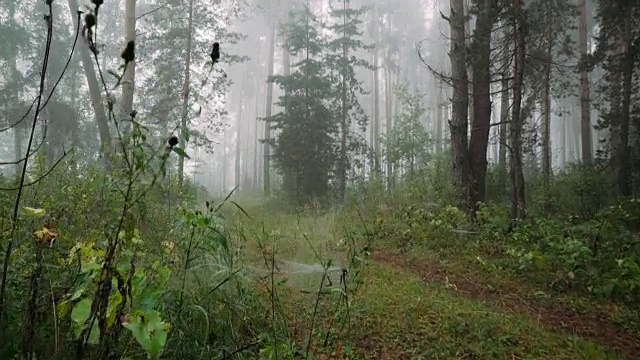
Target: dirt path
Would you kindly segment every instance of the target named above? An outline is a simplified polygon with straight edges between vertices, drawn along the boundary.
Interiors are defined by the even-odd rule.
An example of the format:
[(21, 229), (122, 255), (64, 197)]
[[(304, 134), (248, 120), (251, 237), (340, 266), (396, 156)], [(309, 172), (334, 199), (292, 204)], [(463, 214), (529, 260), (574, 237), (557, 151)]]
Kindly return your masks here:
[(563, 330), (598, 343), (619, 353), (628, 359), (640, 359), (640, 338), (628, 333), (612, 322), (606, 314), (581, 314), (566, 306), (558, 304), (552, 307), (538, 303), (531, 299), (526, 299), (508, 291), (500, 291), (487, 282), (483, 282), (477, 277), (471, 278), (448, 272), (442, 267), (432, 263), (423, 262), (403, 256), (381, 252), (376, 252), (373, 256), (374, 260), (402, 269), (409, 270), (419, 276), (423, 281), (450, 284), (456, 287), (454, 291), (466, 297), (486, 301), (513, 313), (529, 316), (543, 325), (552, 329)]

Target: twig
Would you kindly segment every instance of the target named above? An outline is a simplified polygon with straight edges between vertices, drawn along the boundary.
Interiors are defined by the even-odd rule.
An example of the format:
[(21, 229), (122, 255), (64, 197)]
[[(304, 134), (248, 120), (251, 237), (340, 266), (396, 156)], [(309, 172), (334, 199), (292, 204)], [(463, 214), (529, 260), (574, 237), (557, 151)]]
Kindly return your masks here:
[[(62, 161), (69, 153), (73, 151), (73, 149), (68, 152), (67, 152), (63, 150), (63, 155), (52, 165), (50, 169), (38, 178), (35, 180), (28, 183), (23, 184), (22, 187), (29, 187), (34, 185), (38, 183), (48, 176)], [(0, 188), (0, 191), (14, 191), (19, 190), (19, 186), (14, 188)]]
[[(14, 205), (13, 214), (11, 220), (11, 229), (9, 243), (5, 252), (2, 278), (0, 286), (0, 329), (6, 329), (3, 324), (5, 307), (5, 295), (8, 269), (13, 246), (16, 235), (18, 215), (22, 193), (25, 181), (28, 162), (28, 158), (24, 161), (19, 186)], [(42, 99), (47, 71), (53, 31), (53, 24), (52, 3), (48, 3), (47, 28), (47, 37), (44, 57), (40, 79), (39, 91), (37, 105), (33, 123), (27, 148), (27, 155), (30, 152), (34, 137)]]

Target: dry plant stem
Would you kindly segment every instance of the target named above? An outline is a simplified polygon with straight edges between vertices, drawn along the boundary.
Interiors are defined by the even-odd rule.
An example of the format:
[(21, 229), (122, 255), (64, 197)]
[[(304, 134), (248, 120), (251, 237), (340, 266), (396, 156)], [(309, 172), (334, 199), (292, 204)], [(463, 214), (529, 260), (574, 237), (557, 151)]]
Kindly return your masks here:
[(328, 268), (325, 264), (325, 268), (323, 272), (318, 291), (316, 297), (314, 305), (314, 309), (311, 321), (308, 340), (306, 350), (305, 359), (309, 359), (314, 329), (315, 324), (319, 307), (320, 300), (325, 280), (327, 277)]
[(272, 250), (270, 275), (272, 294), (271, 304), (272, 306), (272, 325), (274, 341), (274, 351), (275, 359), (278, 359), (278, 342), (277, 338), (276, 315), (276, 307), (275, 300), (276, 302), (275, 275), (275, 252)]
[[(21, 197), (25, 181), (28, 162), (28, 157), (24, 162), (18, 190), (16, 197), (11, 223), (10, 239), (5, 252), (2, 278), (0, 286), (0, 329), (6, 329), (3, 325), (5, 310), (5, 296), (8, 268), (13, 245), (16, 239), (17, 220)], [(52, 10), (52, 5), (48, 4), (47, 38), (44, 57), (40, 79), (38, 100), (28, 144), (26, 153), (29, 154), (32, 146), (41, 105), (42, 97), (44, 90), (45, 81), (50, 51), (51, 47), (53, 19)]]

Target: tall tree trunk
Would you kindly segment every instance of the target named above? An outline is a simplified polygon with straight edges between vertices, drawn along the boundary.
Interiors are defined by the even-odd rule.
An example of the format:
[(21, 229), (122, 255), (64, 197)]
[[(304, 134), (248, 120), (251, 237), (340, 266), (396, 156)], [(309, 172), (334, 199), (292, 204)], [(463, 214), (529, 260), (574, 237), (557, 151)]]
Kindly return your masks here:
[(500, 177), (500, 181), (502, 185), (506, 185), (507, 173), (507, 145), (508, 133), (509, 111), (510, 102), (509, 93), (509, 83), (508, 74), (506, 71), (502, 74), (501, 85), (501, 105), (500, 114), (499, 137), (500, 144), (499, 155)]
[(582, 151), (582, 162), (585, 164), (591, 164), (593, 159), (593, 151), (591, 127), (590, 85), (588, 69), (586, 65), (588, 53), (587, 50), (588, 37), (587, 26), (587, 0), (579, 0), (579, 47), (581, 60), (580, 69), (580, 93), (581, 115), (581, 129)]
[(228, 158), (227, 141), (228, 133), (225, 131), (223, 134), (223, 149), (222, 170), (222, 191), (224, 194), (227, 190), (228, 168)]
[(339, 185), (338, 200), (339, 204), (344, 204), (346, 195), (347, 171), (348, 164), (347, 149), (347, 140), (349, 128), (348, 105), (347, 73), (346, 68), (348, 65), (348, 45), (346, 42), (346, 32), (347, 16), (346, 12), (349, 8), (349, 0), (343, 0), (343, 7), (344, 12), (343, 19), (343, 38), (344, 40), (342, 52), (342, 65), (341, 104), (342, 108), (341, 115), (341, 135), (340, 154), (339, 171), (338, 175), (339, 181)]
[(467, 192), (469, 168), (467, 136), (468, 128), (468, 112), (469, 108), (468, 89), (468, 83), (466, 63), (464, 0), (451, 0), (450, 26), (451, 40), (451, 48), (450, 52), (453, 92), (452, 99), (452, 118), (449, 123), (451, 138), (451, 144), (453, 168), (453, 181), (463, 205), (467, 202), (468, 190)]
[[(125, 69), (122, 79), (122, 98), (120, 104), (120, 115), (119, 124), (124, 126), (120, 128), (121, 134), (120, 145), (118, 151), (122, 152), (125, 150), (122, 141), (125, 141), (129, 132), (128, 122), (122, 122), (123, 119), (129, 119), (133, 111), (133, 100), (135, 87), (136, 62), (134, 58), (133, 61), (130, 61)], [(130, 42), (135, 42), (136, 38), (135, 34), (136, 22), (136, 0), (125, 0), (125, 45)]]
[(508, 176), (507, 165), (508, 135), (509, 111), (510, 102), (509, 75), (509, 68), (511, 57), (505, 54), (509, 54), (510, 48), (510, 36), (505, 28), (503, 35), (505, 40), (504, 43), (504, 50), (505, 52), (503, 64), (503, 72), (501, 75), (501, 95), (499, 137), (500, 146), (499, 153), (499, 167), (501, 188), (505, 188), (507, 183)]
[(488, 144), (491, 121), (491, 73), (490, 69), (491, 61), (491, 36), (493, 24), (492, 5), (492, 0), (483, 0), (478, 3), (480, 7), (474, 35), (473, 84), (473, 116), (469, 150), (471, 171), (470, 198), (471, 212), (474, 217), (478, 203), (485, 201)]
[(438, 80), (438, 94), (436, 110), (436, 116), (435, 120), (436, 122), (435, 126), (436, 146), (436, 153), (441, 154), (443, 147), (442, 141), (443, 136), (442, 131), (443, 133), (443, 113), (445, 110), (444, 98), (443, 93), (443, 87), (442, 80)]
[[(270, 171), (271, 167), (270, 165), (271, 155), (271, 120), (273, 104), (273, 82), (268, 81), (267, 86), (265, 118), (265, 123), (264, 132), (265, 136), (264, 149), (263, 182), (264, 195), (268, 197), (270, 195), (271, 185)], [(272, 24), (270, 29), (269, 44), (268, 73), (269, 78), (274, 75), (275, 40), (276, 36), (276, 26)]]
[[(468, 118), (471, 122), (475, 118), (474, 113), (474, 107), (473, 103), (475, 100), (473, 95), (474, 87), (473, 89), (474, 78), (473, 59), (468, 59), (467, 67), (468, 89), (468, 104), (469, 108), (468, 113)], [(464, 8), (465, 18), (465, 40), (468, 48), (473, 45), (472, 40), (476, 37), (472, 37), (471, 21), (472, 17), (471, 10), (473, 6), (472, 4), (472, 0), (465, 0)], [(476, 55), (472, 52), (467, 54), (467, 58), (475, 56)], [(470, 168), (470, 173), (472, 170)]]
[(542, 157), (543, 178), (545, 193), (545, 203), (548, 203), (550, 194), (550, 185), (552, 173), (551, 164), (551, 90), (551, 73), (553, 41), (554, 34), (549, 32), (548, 37), (547, 58), (543, 68), (542, 101), (541, 107), (542, 115)]
[(511, 137), (510, 141), (511, 151), (510, 156), (511, 204), (511, 214), (513, 219), (521, 219), (526, 216), (525, 189), (523, 170), (523, 157), (521, 143), (523, 124), (521, 113), (522, 94), (524, 71), (524, 59), (525, 49), (523, 27), (522, 0), (514, 0), (515, 24), (515, 30), (514, 32), (515, 44), (514, 77), (513, 88), (514, 99), (512, 109)]
[[(288, 77), (291, 73), (291, 58), (289, 39), (289, 34), (286, 26), (283, 27), (282, 38), (283, 43), (282, 50), (282, 56), (283, 76)], [(296, 181), (295, 179), (296, 175), (290, 170), (285, 170), (282, 175), (283, 177), (283, 187), (286, 193), (290, 194), (297, 190), (295, 188)], [(284, 23), (288, 25), (289, 19), (289, 11), (291, 8), (292, 4), (290, 0), (286, 0), (284, 19)], [(289, 107), (288, 100), (285, 100), (284, 108), (284, 112), (289, 112)], [(289, 91), (285, 89), (285, 99), (288, 99)]]
[(631, 97), (633, 90), (633, 78), (636, 55), (633, 46), (633, 41), (630, 16), (628, 13), (624, 20), (625, 22), (625, 31), (622, 37), (624, 42), (621, 62), (622, 78), (622, 94), (620, 113), (620, 142), (617, 155), (618, 158), (617, 177), (618, 188), (621, 195), (627, 197), (632, 195), (631, 178), (631, 157), (629, 145), (630, 113), (631, 115)]
[[(385, 98), (386, 108), (385, 106), (386, 114), (386, 135), (390, 134), (393, 126), (393, 102), (392, 79), (392, 68), (391, 57), (392, 55), (388, 50), (386, 60), (387, 66), (385, 66)], [(393, 164), (386, 158), (386, 173), (388, 189), (390, 190), (393, 176)], [(391, 16), (389, 13), (388, 18), (389, 18), (388, 25), (388, 32), (391, 33)]]
[[(373, 144), (374, 156), (374, 165), (375, 175), (379, 176), (381, 171), (380, 164), (380, 88), (379, 55), (379, 45), (376, 42), (373, 53), (373, 63), (374, 67), (373, 74), (373, 93), (374, 97), (373, 104), (374, 102), (372, 136), (371, 143)], [(378, 6), (374, 2), (374, 41), (379, 42), (378, 29), (378, 21), (379, 17)]]
[[(388, 65), (385, 70), (386, 79), (385, 80), (385, 93), (386, 127), (386, 131), (387, 137), (391, 132), (393, 124), (393, 104), (392, 97), (393, 99), (392, 90), (392, 75), (391, 71)], [(391, 179), (393, 175), (393, 164), (386, 158), (386, 175), (389, 188), (391, 183)]]
[[(189, 99), (190, 91), (190, 70), (193, 32), (193, 8), (194, 0), (190, 0), (189, 3), (188, 17), (187, 42), (183, 87), (182, 96), (182, 102), (180, 147), (185, 151), (187, 146), (188, 126)], [(179, 187), (183, 187), (184, 175), (184, 164), (185, 160), (184, 156), (180, 156), (178, 166), (178, 181)]]
[[(14, 168), (14, 172), (16, 179), (21, 176), (22, 165), (20, 160), (23, 158), (22, 150), (23, 146), (23, 128), (28, 124), (25, 118), (21, 124), (13, 124), (13, 121), (17, 121), (20, 120), (19, 113), (17, 112), (13, 114), (12, 120), (14, 139), (14, 155), (16, 163)], [(11, 90), (9, 94), (9, 98), (12, 105), (17, 105), (20, 97), (19, 92), (19, 73), (17, 67), (17, 53), (8, 52), (11, 57), (10, 64), (10, 80), (8, 86)], [(8, 2), (8, 20), (10, 25), (15, 25), (15, 8), (18, 3), (12, 2)]]
[(560, 153), (561, 157), (560, 161), (563, 167), (566, 166), (567, 162), (567, 122), (566, 117), (564, 113), (564, 108), (561, 108), (560, 122), (562, 127), (561, 132), (561, 139), (562, 137), (561, 145), (561, 149)]
[[(101, 144), (100, 151), (102, 155), (103, 165), (104, 169), (108, 171), (111, 169), (111, 155), (112, 149), (111, 142), (111, 138), (108, 121), (102, 101), (102, 91), (94, 68), (92, 56), (87, 46), (80, 45), (76, 47), (80, 54), (83, 68), (87, 81), (89, 89), (91, 102), (94, 113), (95, 120), (97, 125)], [(69, 7), (74, 26), (77, 28), (78, 24), (78, 17), (77, 12), (79, 8), (77, 0), (68, 0)]]
[[(243, 102), (244, 92), (245, 91), (241, 90), (240, 99), (239, 98), (238, 108), (236, 130), (235, 155), (235, 179), (234, 186), (240, 187), (241, 183), (241, 158), (242, 136), (242, 132)], [(244, 88), (244, 80), (242, 85)]]

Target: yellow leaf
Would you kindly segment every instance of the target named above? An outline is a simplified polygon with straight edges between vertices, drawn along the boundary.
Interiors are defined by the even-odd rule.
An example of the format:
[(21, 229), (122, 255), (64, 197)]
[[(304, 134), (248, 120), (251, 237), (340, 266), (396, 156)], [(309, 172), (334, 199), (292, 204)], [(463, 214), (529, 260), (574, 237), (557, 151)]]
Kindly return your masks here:
[(41, 217), (45, 215), (45, 210), (43, 209), (39, 209), (28, 207), (23, 207), (23, 213), (25, 216), (34, 217)]

